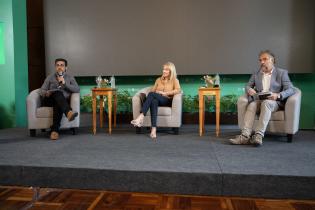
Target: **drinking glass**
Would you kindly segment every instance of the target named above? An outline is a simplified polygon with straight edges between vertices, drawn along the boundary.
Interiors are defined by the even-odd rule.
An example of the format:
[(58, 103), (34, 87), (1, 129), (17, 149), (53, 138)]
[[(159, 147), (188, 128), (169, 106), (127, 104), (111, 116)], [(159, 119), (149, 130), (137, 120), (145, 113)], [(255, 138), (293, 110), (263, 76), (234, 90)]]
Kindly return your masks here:
[(101, 87), (102, 77), (101, 76), (97, 76), (95, 82), (96, 80), (97, 87), (100, 88)]

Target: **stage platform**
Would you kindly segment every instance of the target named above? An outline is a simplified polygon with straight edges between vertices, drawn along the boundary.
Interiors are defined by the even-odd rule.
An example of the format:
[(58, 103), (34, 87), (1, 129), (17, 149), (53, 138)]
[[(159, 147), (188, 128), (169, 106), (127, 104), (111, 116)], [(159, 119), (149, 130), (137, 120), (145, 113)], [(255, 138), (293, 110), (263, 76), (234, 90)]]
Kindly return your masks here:
[(315, 131), (300, 131), (294, 136), (293, 143), (287, 143), (285, 135), (267, 135), (261, 147), (230, 145), (227, 140), (238, 134), (237, 126), (222, 126), (220, 137), (215, 137), (214, 126), (206, 126), (206, 135), (199, 137), (197, 125), (184, 125), (180, 130), (180, 135), (174, 135), (166, 129), (159, 130), (156, 142), (149, 138), (149, 132), (142, 134), (136, 134), (135, 129), (128, 125), (118, 125), (110, 135), (103, 129), (98, 129), (96, 135), (92, 135), (91, 128), (80, 128), (77, 135), (71, 135), (71, 131), (62, 131), (60, 140), (56, 141), (49, 140), (49, 134), (38, 131), (37, 137), (30, 137), (27, 128), (0, 129), (0, 185), (26, 186), (56, 188), (97, 189), (116, 191), (141, 192), (151, 192), (175, 194), (227, 196), (238, 196), (272, 198), (311, 199), (315, 199)]

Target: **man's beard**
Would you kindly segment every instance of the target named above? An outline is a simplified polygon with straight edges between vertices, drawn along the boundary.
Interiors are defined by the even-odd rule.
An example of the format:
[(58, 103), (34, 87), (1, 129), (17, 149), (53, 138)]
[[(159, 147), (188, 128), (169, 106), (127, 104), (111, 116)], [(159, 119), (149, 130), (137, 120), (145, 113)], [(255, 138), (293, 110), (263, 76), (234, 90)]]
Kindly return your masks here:
[(273, 69), (271, 67), (270, 71), (267, 66), (263, 65), (262, 64), (260, 69), (264, 72), (269, 72)]
[(57, 71), (57, 76), (63, 76), (64, 75), (64, 71)]

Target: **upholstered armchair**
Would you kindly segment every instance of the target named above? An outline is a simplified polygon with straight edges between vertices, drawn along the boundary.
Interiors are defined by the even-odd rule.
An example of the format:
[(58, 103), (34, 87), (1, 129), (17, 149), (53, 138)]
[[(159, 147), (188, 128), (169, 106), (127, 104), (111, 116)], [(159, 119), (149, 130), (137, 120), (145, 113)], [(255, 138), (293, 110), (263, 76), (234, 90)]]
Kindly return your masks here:
[[(35, 136), (36, 134), (36, 129), (46, 130), (44, 129), (50, 128), (53, 122), (53, 108), (51, 107), (41, 107), (41, 101), (39, 93), (40, 89), (36, 89), (30, 92), (30, 93), (27, 97), (27, 110), (28, 124), (28, 128), (30, 132), (30, 136)], [(61, 127), (59, 128), (63, 129), (67, 128), (71, 129), (73, 134), (75, 134), (76, 130), (75, 129), (79, 127), (80, 121), (80, 94), (78, 93), (72, 93), (70, 99), (70, 105), (73, 111), (75, 111), (79, 113), (79, 117), (75, 118), (73, 121), (69, 122), (65, 115), (63, 117), (61, 121)]]
[[(157, 124), (158, 127), (171, 127), (176, 135), (179, 131), (179, 127), (181, 126), (182, 122), (182, 91), (181, 93), (174, 95), (171, 107), (159, 107), (158, 109)], [(133, 119), (136, 119), (140, 113), (140, 112), (142, 105), (142, 97), (145, 93), (147, 96), (150, 91), (152, 87), (147, 87), (140, 90), (133, 96), (132, 101), (133, 115)], [(149, 110), (146, 115), (144, 119), (143, 127), (150, 127), (151, 123), (150, 110)], [(139, 133), (141, 132), (141, 128), (136, 128), (136, 132)]]
[[(300, 111), (301, 99), (301, 91), (297, 88), (295, 88), (295, 94), (289, 97), (288, 98), (285, 105), (284, 110), (280, 110), (276, 112), (272, 113), (271, 118), (266, 131), (278, 133), (283, 133), (287, 134), (287, 142), (292, 142), (293, 136), (298, 130), (299, 126)], [(246, 93), (239, 98), (237, 103), (238, 115), (238, 124), (240, 129), (242, 129), (244, 125), (244, 117), (248, 101)], [(254, 125), (254, 129), (257, 124), (258, 120), (258, 114), (256, 117)]]

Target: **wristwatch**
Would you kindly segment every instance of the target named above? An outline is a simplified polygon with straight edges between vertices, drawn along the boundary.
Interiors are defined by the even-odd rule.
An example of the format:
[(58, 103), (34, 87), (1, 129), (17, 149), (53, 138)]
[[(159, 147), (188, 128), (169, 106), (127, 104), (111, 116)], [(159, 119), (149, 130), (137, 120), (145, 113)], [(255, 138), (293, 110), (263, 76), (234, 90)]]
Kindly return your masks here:
[(281, 94), (279, 92), (277, 99), (280, 100), (281, 98)]

